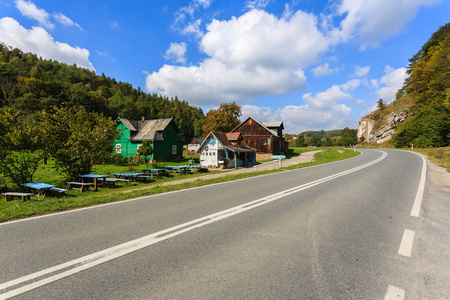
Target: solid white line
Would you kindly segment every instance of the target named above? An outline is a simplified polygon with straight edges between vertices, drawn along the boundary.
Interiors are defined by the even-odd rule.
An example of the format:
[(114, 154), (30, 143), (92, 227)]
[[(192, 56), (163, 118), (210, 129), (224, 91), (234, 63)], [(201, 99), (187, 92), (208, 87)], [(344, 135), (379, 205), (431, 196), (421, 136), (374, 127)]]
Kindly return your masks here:
[(411, 257), (412, 249), (415, 236), (415, 231), (405, 229), (400, 246), (398, 252), (398, 254), (406, 257)]
[[(339, 177), (344, 176), (375, 164), (382, 160), (387, 156), (386, 152), (382, 151), (383, 155), (379, 158), (369, 163), (317, 180), (283, 191), (216, 213), (194, 220), (124, 243), (74, 260), (31, 274), (0, 284), (0, 291), (46, 275), (51, 276), (7, 292), (0, 295), (0, 299), (7, 299), (21, 294), (47, 284), (58, 280), (119, 257), (189, 231), (235, 215), (285, 197)], [(50, 274), (60, 271), (62, 272), (52, 275)]]
[(405, 292), (403, 289), (390, 285), (389, 285), (388, 289), (384, 298), (384, 300), (403, 300), (405, 296)]
[(423, 163), (422, 167), (421, 178), (419, 184), (418, 190), (416, 195), (413, 207), (410, 215), (414, 217), (419, 217), (422, 203), (425, 185), (426, 177), (427, 166), (425, 158), (423, 156), (419, 155), (422, 159)]

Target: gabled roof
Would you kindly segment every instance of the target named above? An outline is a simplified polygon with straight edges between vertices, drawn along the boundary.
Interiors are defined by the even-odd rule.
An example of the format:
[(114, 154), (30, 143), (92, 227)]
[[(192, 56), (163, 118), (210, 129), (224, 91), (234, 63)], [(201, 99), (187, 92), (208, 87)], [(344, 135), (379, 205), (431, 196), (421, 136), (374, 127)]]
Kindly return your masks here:
[[(279, 137), (277, 132), (273, 130), (268, 128), (268, 127), (264, 125), (266, 123), (262, 123), (254, 119), (255, 118), (248, 117), (248, 118), (231, 131), (231, 132), (235, 132), (238, 128), (250, 119), (251, 119), (257, 123), (273, 135), (277, 137)], [(279, 123), (277, 122), (269, 122), (272, 123)]]
[(281, 127), (281, 129), (284, 129), (284, 126), (282, 121), (277, 121), (273, 122), (262, 122), (262, 124), (268, 128), (277, 128)]
[(194, 143), (203, 144), (201, 143), (205, 140), (203, 138), (193, 137), (190, 142), (189, 144), (196, 144)]
[(131, 131), (136, 132), (136, 134), (129, 139), (132, 141), (141, 141), (145, 140), (154, 141), (163, 141), (162, 133), (165, 129), (173, 120), (172, 118), (164, 119), (157, 119), (140, 121), (132, 120), (121, 118), (118, 119)]
[(233, 152), (254, 152), (257, 150), (255, 149), (245, 145), (235, 145), (231, 143), (227, 136), (230, 133), (214, 132), (212, 130), (204, 140), (197, 151), (199, 154), (203, 149), (204, 145), (206, 145), (209, 141), (210, 137), (213, 137), (218, 140), (222, 147)]
[(240, 132), (232, 132), (230, 133), (226, 133), (227, 139), (230, 141), (235, 141), (239, 140), (239, 138), (241, 134)]

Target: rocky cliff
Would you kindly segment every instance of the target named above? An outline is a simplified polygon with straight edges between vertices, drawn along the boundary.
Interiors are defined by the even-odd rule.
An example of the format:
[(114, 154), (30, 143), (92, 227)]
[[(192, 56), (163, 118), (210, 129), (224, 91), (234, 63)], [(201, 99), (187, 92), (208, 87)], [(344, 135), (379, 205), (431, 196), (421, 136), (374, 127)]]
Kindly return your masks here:
[(396, 132), (398, 124), (406, 120), (408, 116), (408, 110), (404, 109), (404, 110), (393, 112), (381, 117), (379, 113), (373, 113), (362, 118), (359, 124), (357, 136), (360, 143), (371, 143), (382, 144), (387, 141), (391, 139)]

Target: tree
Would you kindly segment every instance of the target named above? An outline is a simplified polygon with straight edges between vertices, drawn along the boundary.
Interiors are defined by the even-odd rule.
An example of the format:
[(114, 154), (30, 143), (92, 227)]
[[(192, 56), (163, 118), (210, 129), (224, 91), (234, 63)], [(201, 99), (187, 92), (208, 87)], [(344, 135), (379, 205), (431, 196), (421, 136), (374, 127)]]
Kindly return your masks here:
[(230, 103), (221, 103), (220, 107), (216, 110), (210, 110), (206, 115), (202, 129), (203, 129), (203, 135), (205, 136), (211, 131), (225, 132), (229, 132), (240, 124), (239, 117), (242, 115), (241, 108), (234, 102)]
[(139, 147), (137, 152), (139, 156), (144, 156), (145, 158), (145, 162), (147, 169), (148, 167), (148, 156), (153, 154), (154, 152), (154, 148), (151, 146), (149, 141), (147, 140), (145, 140), (141, 143), (143, 144)]
[(87, 112), (84, 107), (67, 105), (61, 108), (53, 107), (53, 111), (49, 112), (44, 111), (39, 114), (42, 120), (41, 125), (45, 142), (45, 150), (55, 159), (57, 169), (64, 174), (67, 180), (77, 180), (80, 174), (87, 174), (91, 172), (94, 161), (102, 159), (107, 153), (108, 155), (112, 152), (114, 145), (114, 141), (117, 135), (116, 124), (111, 118), (107, 118), (100, 114), (92, 112)]
[(381, 110), (383, 110), (385, 108), (386, 104), (383, 99), (379, 98), (379, 100), (377, 102), (377, 107)]
[(0, 109), (0, 129), (2, 133), (0, 137), (0, 172), (19, 188), (22, 183), (31, 182), (34, 174), (37, 169), (41, 156), (41, 152), (37, 150), (39, 146), (40, 135), (38, 133), (38, 127), (33, 120), (29, 120), (25, 121), (14, 118), (9, 108)]
[(351, 129), (350, 129), (347, 127), (343, 129), (341, 139), (340, 138), (341, 145), (345, 146), (354, 145), (357, 143), (357, 130)]
[(315, 146), (319, 147), (321, 146), (321, 142), (320, 138), (316, 135), (312, 136), (309, 142), (309, 146)]

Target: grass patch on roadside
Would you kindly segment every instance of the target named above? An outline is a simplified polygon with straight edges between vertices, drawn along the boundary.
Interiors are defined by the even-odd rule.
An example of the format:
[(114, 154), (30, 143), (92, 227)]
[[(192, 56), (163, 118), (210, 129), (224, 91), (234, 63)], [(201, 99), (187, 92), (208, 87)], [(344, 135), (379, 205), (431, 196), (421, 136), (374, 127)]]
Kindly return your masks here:
[(432, 162), (442, 167), (446, 168), (449, 173), (450, 171), (450, 147), (442, 147), (440, 148), (416, 149), (414, 151), (425, 155)]
[[(146, 196), (200, 186), (252, 177), (272, 173), (281, 172), (285, 169), (295, 169), (303, 167), (321, 164), (353, 157), (359, 155), (359, 152), (347, 150), (341, 153), (336, 150), (330, 150), (324, 152), (315, 154), (315, 161), (310, 163), (305, 163), (282, 169), (228, 175), (221, 173), (224, 175), (213, 179), (201, 179), (202, 173), (197, 172), (193, 174), (176, 174), (169, 177), (158, 179), (154, 182), (150, 183), (126, 183), (118, 184), (116, 188), (102, 188), (95, 192), (86, 192), (82, 193), (74, 190), (68, 191), (65, 196), (58, 198), (48, 196), (42, 199), (34, 197), (30, 200), (23, 202), (18, 199), (13, 201), (7, 202), (3, 198), (0, 202), (0, 222), (36, 215), (73, 209), (98, 204), (124, 200), (142, 196)], [(163, 186), (162, 184), (166, 182), (198, 176), (199, 177), (196, 181)], [(55, 183), (59, 180), (51, 177), (51, 166), (49, 166), (46, 174), (48, 183)], [(107, 173), (106, 171), (110, 166), (106, 165), (104, 166), (96, 166), (96, 173), (103, 174)], [(45, 177), (35, 177), (44, 182)], [(115, 164), (114, 172), (120, 172)], [(123, 168), (129, 167), (124, 164)], [(311, 151), (310, 147), (307, 151)]]

